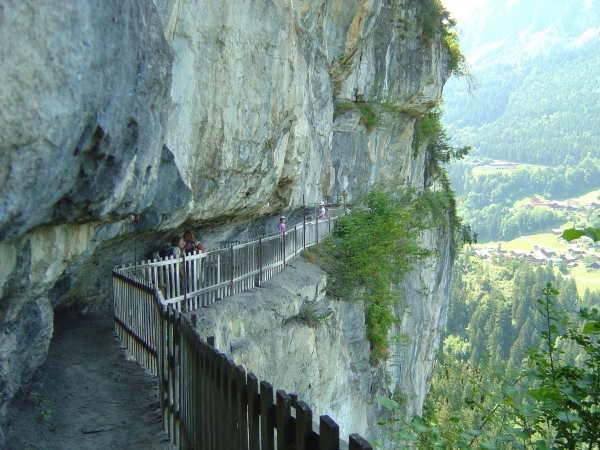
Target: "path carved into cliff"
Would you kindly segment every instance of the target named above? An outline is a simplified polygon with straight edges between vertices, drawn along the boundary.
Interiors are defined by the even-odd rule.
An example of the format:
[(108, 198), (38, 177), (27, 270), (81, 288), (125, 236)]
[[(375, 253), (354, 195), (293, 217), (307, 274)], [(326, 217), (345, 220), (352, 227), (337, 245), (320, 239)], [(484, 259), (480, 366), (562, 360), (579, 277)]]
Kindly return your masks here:
[(169, 450), (175, 449), (162, 429), (156, 379), (135, 362), (128, 360), (114, 333), (112, 315), (108, 313), (83, 315), (79, 313), (65, 312), (55, 317), (55, 330), (47, 359), (38, 372), (31, 386), (13, 399), (9, 412), (7, 449), (72, 450), (121, 449)]

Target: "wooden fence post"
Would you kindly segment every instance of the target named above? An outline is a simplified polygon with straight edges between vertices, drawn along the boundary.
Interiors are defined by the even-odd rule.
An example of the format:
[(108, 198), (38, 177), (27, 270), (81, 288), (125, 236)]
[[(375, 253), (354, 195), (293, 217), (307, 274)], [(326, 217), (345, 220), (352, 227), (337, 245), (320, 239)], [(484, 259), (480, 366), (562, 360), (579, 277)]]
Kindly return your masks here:
[(276, 403), (277, 407), (276, 412), (277, 442), (277, 450), (285, 450), (290, 449), (292, 443), (289, 423), (290, 425), (291, 409), (291, 399), (284, 390), (277, 390), (276, 397)]
[(248, 392), (246, 372), (242, 365), (236, 365), (236, 391), (237, 397), (236, 401), (237, 415), (237, 424), (238, 442), (239, 450), (248, 450), (248, 403)]
[(351, 434), (349, 437), (349, 450), (373, 450), (373, 448), (369, 443), (368, 441), (367, 441), (358, 434)]
[(260, 384), (260, 399), (261, 431), (261, 436), (262, 450), (274, 450), (274, 416), (273, 393), (273, 388), (271, 384), (263, 380)]
[(260, 450), (260, 411), (261, 407), (260, 402), (260, 397), (258, 388), (259, 384), (258, 378), (251, 372), (247, 376), (247, 389), (248, 411), (248, 434), (249, 450)]
[(309, 450), (314, 448), (313, 444), (310, 440), (312, 429), (312, 412), (309, 406), (305, 402), (300, 400), (295, 404), (296, 412), (296, 450)]
[(327, 415), (322, 415), (324, 416), (320, 416), (320, 424), (319, 428), (320, 440), (320, 445), (319, 450), (339, 450), (339, 427), (336, 422)]

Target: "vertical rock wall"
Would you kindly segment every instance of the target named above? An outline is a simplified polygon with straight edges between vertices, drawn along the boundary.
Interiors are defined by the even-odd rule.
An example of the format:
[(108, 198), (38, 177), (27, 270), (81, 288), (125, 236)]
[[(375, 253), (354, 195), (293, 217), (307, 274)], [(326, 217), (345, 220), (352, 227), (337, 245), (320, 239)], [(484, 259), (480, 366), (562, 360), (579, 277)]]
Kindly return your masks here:
[[(0, 5), (0, 128), (3, 138), (0, 147), (0, 403), (4, 404), (42, 362), (52, 333), (52, 309), (74, 304), (83, 309), (110, 306), (110, 268), (146, 252), (185, 227), (200, 231), (217, 243), (233, 236), (251, 222), (254, 230), (263, 216), (299, 208), (304, 198), (310, 203), (346, 190), (351, 197), (381, 180), (424, 188), (425, 155), (414, 158), (411, 146), (414, 121), (436, 103), (448, 74), (446, 49), (440, 42), (421, 39), (422, 7), (420, 0), (244, 0), (215, 2), (206, 0), (106, 0), (7, 0)], [(378, 118), (377, 128), (367, 131), (353, 111), (334, 116), (334, 108), (340, 101), (369, 102)], [(441, 257), (431, 279), (441, 287), (449, 275), (450, 261)], [(419, 338), (421, 354), (436, 338)], [(127, 220), (132, 214), (140, 214), (139, 223)]]
[(92, 256), (99, 223), (110, 221), (116, 215), (149, 207), (155, 196), (169, 102), (172, 54), (166, 42), (154, 6), (143, 0), (120, 0), (97, 2), (73, 0), (8, 0), (0, 6), (0, 132), (0, 282), (0, 404), (3, 408), (7, 401), (44, 360), (52, 332), (52, 295), (61, 290), (69, 292), (68, 280), (76, 275), (83, 261)]

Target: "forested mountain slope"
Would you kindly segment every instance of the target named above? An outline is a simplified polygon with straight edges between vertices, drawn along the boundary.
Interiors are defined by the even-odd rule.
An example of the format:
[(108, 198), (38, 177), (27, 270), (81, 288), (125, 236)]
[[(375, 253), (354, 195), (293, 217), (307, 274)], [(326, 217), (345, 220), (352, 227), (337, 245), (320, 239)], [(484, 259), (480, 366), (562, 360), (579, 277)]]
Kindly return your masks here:
[(462, 25), (462, 46), (471, 62), (474, 75), (479, 82), (474, 95), (470, 95), (467, 85), (453, 80), (445, 88), (445, 120), (458, 145), (474, 145), (473, 153), (500, 159), (549, 165), (576, 164), (587, 156), (600, 157), (600, 22), (600, 2), (577, 0), (565, 3), (556, 1), (505, 1), (490, 0), (477, 7), (469, 16), (458, 20)]

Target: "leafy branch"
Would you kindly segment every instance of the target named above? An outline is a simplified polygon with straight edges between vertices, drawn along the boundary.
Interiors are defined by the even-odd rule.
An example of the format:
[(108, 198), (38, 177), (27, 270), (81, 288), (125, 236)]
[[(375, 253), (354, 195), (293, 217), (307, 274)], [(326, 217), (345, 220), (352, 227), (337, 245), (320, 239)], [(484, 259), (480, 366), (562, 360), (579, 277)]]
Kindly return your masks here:
[[(457, 360), (450, 358), (441, 358), (447, 377), (453, 373), (454, 379), (471, 387), (471, 394), (464, 400), (467, 406), (478, 411), (480, 415), (479, 426), (472, 428), (465, 427), (461, 418), (456, 422), (439, 424), (434, 414), (427, 419), (415, 418), (408, 422), (398, 418), (384, 423), (388, 425), (400, 423), (403, 427), (401, 432), (393, 431), (392, 436), (401, 441), (398, 448), (409, 448), (406, 443), (420, 449), (458, 448), (511, 449), (587, 449), (598, 448), (600, 441), (600, 412), (598, 408), (600, 397), (600, 315), (596, 309), (579, 311), (580, 325), (575, 327), (565, 315), (556, 309), (555, 304), (558, 292), (550, 282), (542, 291), (542, 297), (538, 299), (540, 322), (544, 327), (541, 333), (543, 346), (528, 350), (529, 367), (516, 375), (504, 374), (504, 369), (487, 363), (472, 369)], [(563, 353), (559, 346), (561, 342), (570, 342), (580, 347), (582, 358), (579, 364), (568, 364), (560, 358)], [(380, 403), (392, 412), (397, 410), (396, 406), (387, 399)]]

